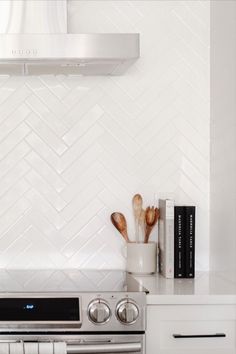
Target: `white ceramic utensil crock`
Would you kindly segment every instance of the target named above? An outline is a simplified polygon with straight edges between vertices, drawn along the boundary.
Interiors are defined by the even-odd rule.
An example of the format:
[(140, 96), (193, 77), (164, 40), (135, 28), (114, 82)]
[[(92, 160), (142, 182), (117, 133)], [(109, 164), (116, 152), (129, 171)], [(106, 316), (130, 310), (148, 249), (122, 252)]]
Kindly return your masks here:
[(157, 266), (157, 244), (154, 242), (143, 244), (145, 243), (128, 243), (127, 246), (127, 271), (131, 273), (138, 274), (151, 274), (156, 272)]

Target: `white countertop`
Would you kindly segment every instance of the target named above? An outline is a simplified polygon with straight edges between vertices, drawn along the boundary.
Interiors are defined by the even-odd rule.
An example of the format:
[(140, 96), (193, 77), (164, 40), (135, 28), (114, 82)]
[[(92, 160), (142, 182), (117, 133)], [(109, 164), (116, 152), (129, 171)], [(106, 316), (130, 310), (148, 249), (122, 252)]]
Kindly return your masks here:
[(147, 305), (170, 304), (236, 304), (236, 273), (214, 272), (200, 272), (196, 274), (195, 279), (167, 279), (158, 274), (157, 275), (143, 276), (134, 276), (137, 281), (149, 291), (147, 298)]
[[(199, 272), (194, 279), (166, 279), (160, 275), (144, 276), (135, 276), (135, 279), (139, 282), (141, 291), (142, 286), (148, 290), (147, 305), (170, 304), (236, 304), (236, 272)], [(78, 291), (107, 291), (124, 291), (124, 284), (126, 277), (125, 271), (103, 270), (97, 271), (79, 270), (75, 269), (71, 270), (13, 270), (0, 269), (0, 293), (13, 292), (22, 292)]]

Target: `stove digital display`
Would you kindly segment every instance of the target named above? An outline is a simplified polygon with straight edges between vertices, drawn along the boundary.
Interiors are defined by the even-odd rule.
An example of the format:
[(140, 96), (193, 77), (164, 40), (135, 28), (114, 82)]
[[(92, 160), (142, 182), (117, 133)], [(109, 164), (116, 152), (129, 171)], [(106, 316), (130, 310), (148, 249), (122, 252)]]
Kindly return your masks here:
[(28, 304), (24, 306), (24, 309), (27, 310), (33, 310), (35, 307), (36, 306), (32, 304)]
[(44, 321), (48, 322), (53, 321), (80, 321), (79, 306), (79, 298), (0, 298), (0, 321)]

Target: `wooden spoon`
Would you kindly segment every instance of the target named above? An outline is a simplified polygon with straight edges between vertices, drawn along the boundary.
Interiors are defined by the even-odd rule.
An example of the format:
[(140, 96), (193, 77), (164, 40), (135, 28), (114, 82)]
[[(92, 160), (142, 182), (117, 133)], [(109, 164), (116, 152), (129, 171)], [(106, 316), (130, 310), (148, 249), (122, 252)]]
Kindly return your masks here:
[(146, 224), (146, 229), (144, 243), (148, 243), (149, 237), (150, 235), (152, 230), (157, 222), (158, 219), (160, 215), (159, 209), (157, 208), (154, 209), (153, 205), (151, 209), (149, 206), (146, 210), (145, 216)]
[(127, 223), (125, 217), (122, 213), (116, 212), (115, 212), (111, 214), (111, 221), (112, 223), (115, 227), (121, 234), (125, 240), (126, 242), (130, 242), (129, 237), (128, 239), (127, 227)]
[(141, 242), (144, 242), (145, 237), (146, 223), (145, 217), (146, 213), (144, 209), (142, 209), (141, 212), (139, 219), (139, 224), (141, 231)]
[(139, 227), (139, 219), (142, 211), (142, 207), (143, 203), (142, 196), (139, 194), (137, 194), (133, 197), (132, 202), (134, 215), (135, 223), (135, 238), (137, 242), (140, 242)]

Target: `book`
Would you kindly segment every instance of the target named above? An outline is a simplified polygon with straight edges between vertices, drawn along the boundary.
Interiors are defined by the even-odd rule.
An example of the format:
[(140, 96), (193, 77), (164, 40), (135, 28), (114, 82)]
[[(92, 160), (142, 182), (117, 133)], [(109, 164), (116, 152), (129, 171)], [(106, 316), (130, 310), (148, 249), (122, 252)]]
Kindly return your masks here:
[(159, 246), (159, 269), (162, 275), (168, 278), (174, 278), (174, 201), (170, 199), (165, 199), (167, 200), (160, 199), (159, 202), (160, 215), (159, 226), (159, 236), (158, 240)]
[(194, 278), (195, 274), (195, 206), (187, 206), (183, 208), (185, 209), (185, 269), (185, 277), (188, 278)]
[(174, 209), (174, 277), (177, 278), (184, 278), (185, 276), (185, 236), (185, 208), (182, 206), (175, 206)]

